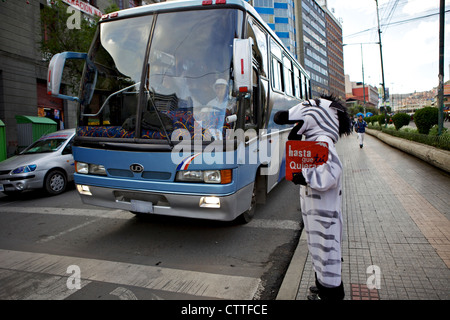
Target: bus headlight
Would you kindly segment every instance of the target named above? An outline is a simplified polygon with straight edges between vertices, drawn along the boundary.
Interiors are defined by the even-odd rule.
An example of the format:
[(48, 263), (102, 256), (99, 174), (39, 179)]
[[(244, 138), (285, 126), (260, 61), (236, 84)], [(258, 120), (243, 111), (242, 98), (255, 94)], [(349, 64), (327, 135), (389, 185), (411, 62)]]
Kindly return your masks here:
[(178, 171), (176, 177), (176, 181), (185, 182), (203, 182), (203, 175), (202, 171)]
[(221, 175), (219, 170), (208, 170), (203, 172), (203, 178), (205, 183), (221, 183)]
[(176, 175), (176, 181), (183, 182), (193, 182), (217, 184), (226, 184), (231, 183), (232, 179), (232, 169), (227, 169), (225, 170), (206, 170), (202, 171), (200, 170), (196, 170), (178, 171)]
[(106, 171), (104, 166), (103, 165), (91, 164), (89, 166), (89, 172), (90, 174), (99, 175), (105, 175), (106, 177)]
[(102, 175), (107, 176), (106, 171), (104, 166), (102, 165), (83, 163), (85, 162), (76, 162), (75, 167), (77, 173), (82, 174), (87, 174)]

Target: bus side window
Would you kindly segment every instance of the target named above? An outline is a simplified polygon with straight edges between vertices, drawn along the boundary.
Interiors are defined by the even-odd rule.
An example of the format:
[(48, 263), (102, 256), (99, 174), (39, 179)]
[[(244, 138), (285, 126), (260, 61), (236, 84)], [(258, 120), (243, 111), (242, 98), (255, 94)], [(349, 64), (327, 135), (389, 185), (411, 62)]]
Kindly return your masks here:
[(302, 73), (301, 77), (302, 79), (302, 83), (303, 85), (301, 86), (302, 94), (302, 98), (304, 99), (308, 99), (307, 88), (307, 83), (306, 78)]
[(256, 59), (260, 65), (259, 68), (260, 75), (263, 77), (267, 77), (268, 74), (267, 69), (268, 64), (267, 43), (267, 39), (266, 34), (257, 23), (250, 19), (249, 20), (248, 36), (253, 38), (255, 46), (253, 48), (253, 55)]
[(273, 39), (271, 39), (272, 71), (272, 85), (275, 90), (283, 92), (282, 91), (284, 90), (283, 85), (283, 74), (282, 51), (280, 47), (276, 43)]
[(283, 91), (282, 80), (282, 63), (277, 58), (273, 56), (272, 59), (272, 66), (273, 70), (272, 75), (272, 85), (274, 89), (279, 91)]
[(306, 90), (307, 99), (311, 99), (312, 97), (311, 93), (311, 89), (310, 80), (306, 80), (305, 82), (305, 86)]
[(300, 72), (297, 66), (294, 66), (294, 94), (296, 98), (301, 99), (302, 97), (301, 91), (301, 87)]
[(290, 59), (284, 55), (283, 60), (284, 71), (283, 69), (284, 76), (284, 83), (285, 93), (290, 96), (293, 96), (293, 86), (292, 67), (292, 63)]

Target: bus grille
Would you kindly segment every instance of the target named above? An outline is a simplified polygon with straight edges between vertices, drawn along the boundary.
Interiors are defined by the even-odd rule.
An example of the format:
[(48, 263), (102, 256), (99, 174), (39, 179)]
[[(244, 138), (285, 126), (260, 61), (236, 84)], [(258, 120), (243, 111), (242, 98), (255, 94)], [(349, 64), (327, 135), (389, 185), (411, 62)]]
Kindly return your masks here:
[[(163, 180), (165, 181), (170, 180), (171, 176), (172, 176), (170, 172), (150, 171), (145, 171), (141, 174), (141, 178), (149, 180)], [(119, 169), (108, 169), (109, 176), (110, 175), (116, 177), (123, 177), (130, 178), (134, 177), (134, 173), (129, 170)]]

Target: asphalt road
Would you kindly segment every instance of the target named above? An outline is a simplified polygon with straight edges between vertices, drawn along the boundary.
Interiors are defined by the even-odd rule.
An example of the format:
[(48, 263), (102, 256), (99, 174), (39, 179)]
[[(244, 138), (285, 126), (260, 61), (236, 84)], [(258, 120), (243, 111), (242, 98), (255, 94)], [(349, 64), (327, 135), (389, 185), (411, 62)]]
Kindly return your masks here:
[(267, 204), (258, 206), (254, 220), (245, 225), (211, 221), (157, 216), (141, 219), (126, 211), (106, 209), (83, 204), (73, 186), (62, 195), (50, 197), (41, 192), (26, 192), (16, 198), (0, 195), (0, 298), (17, 300), (34, 299), (57, 300), (63, 299), (104, 300), (185, 300), (209, 299), (248, 300), (275, 299), (300, 235), (300, 220), (298, 187), (287, 181), (283, 181), (269, 194)]

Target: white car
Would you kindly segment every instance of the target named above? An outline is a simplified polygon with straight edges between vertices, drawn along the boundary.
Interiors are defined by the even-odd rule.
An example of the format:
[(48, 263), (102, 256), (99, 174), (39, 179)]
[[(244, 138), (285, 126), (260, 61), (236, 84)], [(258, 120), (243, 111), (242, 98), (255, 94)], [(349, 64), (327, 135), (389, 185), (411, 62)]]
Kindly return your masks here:
[(68, 182), (73, 180), (75, 168), (72, 153), (72, 143), (75, 133), (75, 129), (62, 130), (43, 136), (24, 150), (18, 155), (12, 157), (0, 162), (0, 191), (8, 195), (16, 194), (25, 190), (38, 189), (44, 188), (50, 195), (56, 195), (65, 191)]

